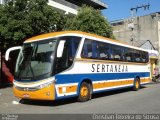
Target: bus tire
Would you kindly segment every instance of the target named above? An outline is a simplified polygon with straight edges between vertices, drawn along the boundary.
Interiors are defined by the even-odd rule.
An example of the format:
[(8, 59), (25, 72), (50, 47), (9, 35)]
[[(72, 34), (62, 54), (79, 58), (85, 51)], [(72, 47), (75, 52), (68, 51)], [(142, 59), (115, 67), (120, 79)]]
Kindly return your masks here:
[(138, 91), (140, 88), (140, 79), (138, 78), (137, 77), (134, 81), (133, 89), (134, 91)]
[(79, 102), (83, 102), (88, 101), (91, 97), (91, 85), (90, 84), (86, 82), (82, 82), (82, 84), (80, 86), (78, 100)]

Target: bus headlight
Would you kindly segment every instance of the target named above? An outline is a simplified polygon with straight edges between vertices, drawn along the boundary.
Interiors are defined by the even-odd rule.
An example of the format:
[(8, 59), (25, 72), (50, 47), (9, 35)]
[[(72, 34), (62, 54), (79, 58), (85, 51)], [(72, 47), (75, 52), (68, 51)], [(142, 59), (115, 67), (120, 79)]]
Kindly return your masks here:
[(36, 87), (36, 88), (41, 89), (49, 86), (54, 82), (47, 82), (49, 83), (42, 84)]

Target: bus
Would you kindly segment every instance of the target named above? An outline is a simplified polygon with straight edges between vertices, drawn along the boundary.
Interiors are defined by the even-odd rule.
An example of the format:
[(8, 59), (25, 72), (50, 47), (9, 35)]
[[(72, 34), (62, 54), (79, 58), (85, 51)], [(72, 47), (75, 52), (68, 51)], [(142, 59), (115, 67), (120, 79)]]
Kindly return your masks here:
[(7, 50), (5, 58), (8, 60), (10, 52), (14, 50), (20, 50), (17, 60), (15, 68), (15, 73), (14, 77), (13, 86), (14, 95), (19, 98), (23, 99), (46, 100), (55, 100), (68, 98), (73, 97), (77, 97), (79, 101), (83, 102), (91, 99), (92, 94), (107, 91), (118, 89), (127, 88), (132, 88), (137, 91), (141, 86), (145, 84), (150, 83), (150, 72), (149, 55), (147, 51), (143, 49), (136, 47), (128, 45), (126, 43), (92, 34), (79, 31), (63, 31), (61, 32), (53, 32), (33, 37), (24, 41), (23, 46), (12, 47)]

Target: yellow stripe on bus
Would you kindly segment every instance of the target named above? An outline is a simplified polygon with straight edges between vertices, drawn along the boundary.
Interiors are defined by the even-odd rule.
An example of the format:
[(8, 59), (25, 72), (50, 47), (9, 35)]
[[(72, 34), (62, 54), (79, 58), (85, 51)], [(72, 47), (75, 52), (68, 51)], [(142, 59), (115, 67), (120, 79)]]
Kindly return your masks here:
[(98, 83), (94, 83), (93, 85), (93, 89), (98, 89), (105, 88), (109, 87), (107, 88), (113, 87), (120, 86), (133, 84), (133, 80), (127, 80), (125, 81), (117, 81), (113, 82), (115, 81), (110, 82)]
[(149, 78), (141, 78), (140, 80), (140, 84), (141, 83), (151, 82), (151, 79)]
[(63, 31), (59, 32), (54, 32), (43, 34), (30, 38), (25, 41), (26, 42), (31, 42), (35, 41), (39, 40), (37, 41), (42, 40), (48, 38), (54, 37), (67, 34), (72, 34), (72, 35), (76, 34), (89, 36), (101, 39), (110, 41), (123, 44), (125, 45), (129, 45), (127, 43), (115, 40), (110, 38), (106, 38), (101, 36), (95, 35), (97, 34), (92, 34), (80, 31)]

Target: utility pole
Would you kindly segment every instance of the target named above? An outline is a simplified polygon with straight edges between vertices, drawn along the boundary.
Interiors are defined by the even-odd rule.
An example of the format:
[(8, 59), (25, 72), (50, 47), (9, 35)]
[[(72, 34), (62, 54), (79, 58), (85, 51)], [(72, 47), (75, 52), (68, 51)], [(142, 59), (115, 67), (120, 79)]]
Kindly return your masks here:
[(149, 10), (150, 6), (149, 2), (148, 4), (143, 5), (134, 7), (130, 9), (131, 13), (131, 22), (129, 26), (130, 30), (131, 28), (132, 34), (130, 41), (132, 42), (132, 45), (135, 45), (133, 44), (136, 38), (136, 34), (135, 36), (134, 31), (135, 26), (134, 28), (135, 24), (134, 22), (135, 20), (136, 14), (138, 11), (138, 9), (142, 9), (142, 7), (145, 11), (148, 10)]
[(144, 8), (145, 12), (147, 10), (149, 10), (150, 6), (149, 2), (148, 4), (143, 5), (139, 6), (137, 6), (133, 8), (130, 9), (132, 17), (134, 17), (134, 12), (137, 13), (138, 11), (138, 9)]

